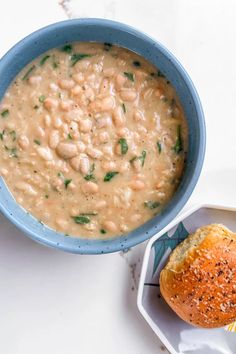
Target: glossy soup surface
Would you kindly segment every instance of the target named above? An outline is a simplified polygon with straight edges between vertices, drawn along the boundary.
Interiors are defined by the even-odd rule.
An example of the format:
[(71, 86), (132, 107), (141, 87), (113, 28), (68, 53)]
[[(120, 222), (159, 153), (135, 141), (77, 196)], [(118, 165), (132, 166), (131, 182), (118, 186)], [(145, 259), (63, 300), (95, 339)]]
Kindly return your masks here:
[(4, 96), (0, 106), (0, 172), (18, 203), (35, 217), (50, 227), (65, 234), (94, 238), (105, 238), (126, 233), (136, 228), (160, 212), (172, 197), (178, 186), (183, 172), (187, 146), (187, 126), (181, 105), (173, 88), (160, 71), (135, 53), (109, 44), (87, 43), (73, 43), (46, 53), (29, 64), (15, 79)]

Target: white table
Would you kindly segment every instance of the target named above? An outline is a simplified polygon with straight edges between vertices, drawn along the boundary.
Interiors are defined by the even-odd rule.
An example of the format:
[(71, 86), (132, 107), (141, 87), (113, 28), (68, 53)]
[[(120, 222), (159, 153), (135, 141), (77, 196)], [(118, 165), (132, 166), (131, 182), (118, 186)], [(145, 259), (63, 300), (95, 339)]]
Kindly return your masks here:
[[(0, 219), (0, 354), (155, 354), (162, 353), (165, 349), (141, 317), (136, 308), (137, 285), (142, 256), (145, 245), (141, 245), (124, 255), (120, 253), (102, 256), (79, 256), (67, 254), (38, 245), (26, 237), (1, 216)], [(236, 23), (235, 18), (236, 4), (234, 0), (107, 0), (70, 0), (66, 1), (50, 0), (1, 0), (0, 5), (1, 20), (0, 25), (0, 56), (4, 54), (14, 43), (34, 30), (50, 23), (70, 17), (105, 17), (125, 22), (142, 30), (156, 38), (171, 50), (183, 64), (191, 76), (199, 92), (205, 112), (208, 134), (205, 164), (199, 183), (186, 208), (196, 202), (204, 202), (226, 204), (236, 207), (236, 96), (235, 92), (236, 78), (235, 43)]]

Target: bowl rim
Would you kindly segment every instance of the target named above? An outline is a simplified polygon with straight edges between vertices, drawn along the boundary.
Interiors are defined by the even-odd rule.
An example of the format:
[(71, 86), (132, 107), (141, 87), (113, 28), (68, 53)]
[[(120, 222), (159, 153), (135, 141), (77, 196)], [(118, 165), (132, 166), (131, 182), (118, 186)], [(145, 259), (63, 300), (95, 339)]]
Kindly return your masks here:
[[(192, 175), (180, 197), (170, 211), (161, 219), (159, 231), (161, 230), (171, 222), (182, 209), (191, 195), (198, 181), (202, 168), (205, 155), (206, 143), (206, 129), (205, 125), (204, 114), (199, 96), (193, 83), (187, 72), (173, 54), (158, 41), (143, 32), (123, 23), (107, 19), (93, 18), (83, 18), (79, 19), (72, 19), (58, 22), (48, 25), (37, 30), (27, 36), (18, 42), (11, 48), (6, 53), (0, 60), (0, 71), (8, 61), (16, 54), (20, 47), (31, 41), (37, 40), (39, 35), (45, 35), (53, 30), (60, 29), (69, 26), (78, 26), (83, 25), (103, 27), (109, 27), (118, 31), (132, 34), (150, 44), (154, 44), (163, 55), (174, 65), (186, 84), (194, 102), (196, 113), (198, 118), (199, 134), (199, 149), (198, 149), (195, 163), (192, 168)], [(57, 240), (53, 241), (35, 231), (15, 218), (3, 205), (0, 199), (0, 212), (10, 220), (11, 222), (32, 239), (42, 244), (56, 248), (66, 252), (82, 254), (99, 254), (115, 252), (130, 248), (152, 237), (156, 232), (153, 227), (148, 228), (151, 232), (145, 232), (133, 235), (129, 239), (129, 234), (120, 236), (106, 240), (98, 239), (91, 240), (82, 238), (66, 237), (77, 241), (76, 245), (71, 243), (63, 244), (58, 244)], [(78, 247), (79, 240), (84, 241), (88, 241), (79, 248)], [(53, 234), (60, 235), (62, 234), (53, 230)], [(122, 239), (126, 236), (125, 243)], [(19, 205), (15, 200), (14, 204)], [(0, 184), (2, 183), (0, 177)]]

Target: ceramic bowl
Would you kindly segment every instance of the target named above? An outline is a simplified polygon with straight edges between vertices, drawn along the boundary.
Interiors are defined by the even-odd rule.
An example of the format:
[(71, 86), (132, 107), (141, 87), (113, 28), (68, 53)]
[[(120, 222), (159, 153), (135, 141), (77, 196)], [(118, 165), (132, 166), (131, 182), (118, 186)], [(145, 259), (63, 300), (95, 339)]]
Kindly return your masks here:
[(138, 307), (142, 315), (170, 352), (172, 354), (235, 354), (236, 333), (228, 331), (224, 328), (208, 329), (197, 328), (190, 325), (178, 317), (162, 298), (160, 294), (159, 281), (160, 272), (164, 266), (172, 250), (191, 233), (193, 233), (198, 227), (212, 223), (222, 223), (234, 232), (236, 232), (236, 209), (212, 205), (204, 205), (200, 206), (196, 206), (179, 217), (151, 239), (148, 244), (145, 253), (142, 268), (138, 293)]
[(21, 69), (32, 60), (51, 48), (59, 47), (69, 42), (78, 41), (85, 41), (108, 42), (127, 48), (139, 54), (158, 67), (175, 88), (182, 104), (187, 118), (189, 130), (189, 145), (186, 169), (181, 183), (174, 197), (162, 213), (129, 234), (107, 240), (91, 240), (79, 238), (67, 237), (48, 228), (23, 210), (15, 201), (0, 177), (0, 211), (12, 222), (34, 240), (46, 245), (73, 253), (96, 254), (113, 252), (129, 248), (149, 238), (168, 224), (177, 214), (185, 204), (194, 189), (202, 167), (205, 149), (205, 128), (203, 112), (197, 93), (187, 73), (171, 53), (155, 40), (140, 32), (124, 24), (102, 19), (78, 19), (59, 22), (36, 31), (15, 45), (0, 61), (0, 100), (11, 82)]

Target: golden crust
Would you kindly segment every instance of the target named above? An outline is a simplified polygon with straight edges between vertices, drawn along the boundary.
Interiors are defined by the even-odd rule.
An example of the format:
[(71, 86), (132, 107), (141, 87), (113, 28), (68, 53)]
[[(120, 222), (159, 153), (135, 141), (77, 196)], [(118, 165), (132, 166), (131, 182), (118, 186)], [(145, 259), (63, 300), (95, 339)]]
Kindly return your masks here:
[(236, 320), (236, 235), (222, 225), (216, 224), (212, 224), (199, 229), (180, 244), (176, 248), (172, 253), (167, 264), (160, 274), (160, 286), (161, 294), (172, 309), (185, 321), (195, 326), (209, 328), (221, 327)]

